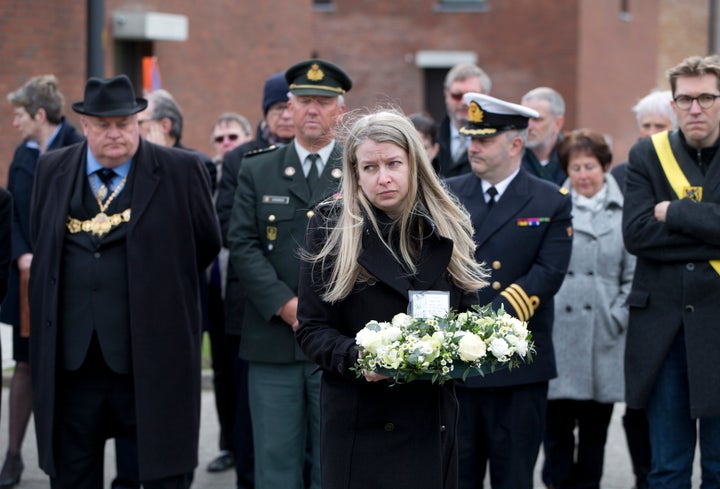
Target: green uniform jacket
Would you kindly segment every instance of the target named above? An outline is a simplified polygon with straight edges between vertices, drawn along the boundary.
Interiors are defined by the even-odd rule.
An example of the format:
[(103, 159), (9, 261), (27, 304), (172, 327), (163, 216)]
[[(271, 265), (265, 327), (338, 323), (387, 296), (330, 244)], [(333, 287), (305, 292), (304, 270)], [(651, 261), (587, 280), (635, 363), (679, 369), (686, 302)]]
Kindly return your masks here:
[(252, 362), (286, 363), (306, 360), (296, 342), (291, 327), (277, 315), (281, 307), (297, 294), (300, 261), (298, 251), (304, 241), (307, 225), (316, 205), (339, 191), (339, 183), (342, 172), (341, 149), (337, 143), (311, 196), (302, 167), (293, 143), (281, 148), (273, 148), (257, 153), (246, 155), (238, 175), (238, 183), (228, 233), (231, 262), (248, 297), (241, 333), (239, 354), (241, 358)]

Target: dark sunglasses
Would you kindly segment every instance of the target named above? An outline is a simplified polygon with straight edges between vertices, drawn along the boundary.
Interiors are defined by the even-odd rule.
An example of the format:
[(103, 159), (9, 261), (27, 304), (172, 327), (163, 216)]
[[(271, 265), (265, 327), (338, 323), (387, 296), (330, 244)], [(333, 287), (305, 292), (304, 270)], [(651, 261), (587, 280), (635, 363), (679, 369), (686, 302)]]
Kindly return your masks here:
[(464, 92), (458, 92), (452, 93), (454, 92), (448, 92), (449, 96), (455, 101), (460, 102), (458, 101), (462, 101), (464, 94)]
[(240, 135), (236, 134), (227, 134), (225, 135), (220, 135), (215, 137), (214, 139), (215, 143), (222, 143), (225, 138), (226, 138), (230, 141), (237, 141)]

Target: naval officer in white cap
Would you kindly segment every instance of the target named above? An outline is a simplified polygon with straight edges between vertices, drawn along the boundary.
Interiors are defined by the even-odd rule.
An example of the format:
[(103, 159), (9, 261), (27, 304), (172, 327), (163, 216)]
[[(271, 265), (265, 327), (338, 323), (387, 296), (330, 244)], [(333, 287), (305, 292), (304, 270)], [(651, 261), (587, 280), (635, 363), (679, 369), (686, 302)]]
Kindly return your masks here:
[(469, 123), (459, 130), (472, 138), (468, 150), (472, 173), (448, 179), (447, 184), (470, 212), (475, 230), (476, 260), (486, 263), (491, 272), (491, 285), (480, 291), (480, 304), (491, 303), (494, 309), (503, 308), (510, 314), (528, 323), (534, 338), (536, 354), (532, 364), (473, 378), (458, 384), (457, 394), (460, 405), (458, 432), (460, 464), (460, 489), (475, 489), (481, 486), (489, 463), (492, 489), (532, 489), (534, 468), (544, 431), (548, 381), (557, 375), (550, 330), (554, 319), (553, 296), (560, 287), (567, 270), (572, 244), (571, 201), (567, 192), (554, 184), (531, 175), (520, 167), (529, 119), (539, 115), (535, 110), (478, 93), (467, 93), (464, 97), (469, 109)]

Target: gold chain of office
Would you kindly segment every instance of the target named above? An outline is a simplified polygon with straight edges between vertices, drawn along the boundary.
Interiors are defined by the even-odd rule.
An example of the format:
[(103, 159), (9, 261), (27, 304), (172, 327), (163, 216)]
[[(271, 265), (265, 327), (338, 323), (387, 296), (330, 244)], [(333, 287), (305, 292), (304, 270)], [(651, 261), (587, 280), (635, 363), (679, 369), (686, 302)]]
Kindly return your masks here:
[(95, 188), (95, 182), (91, 180), (91, 184), (95, 193), (100, 212), (90, 219), (82, 221), (78, 219), (68, 216), (68, 220), (66, 225), (68, 230), (71, 234), (75, 234), (79, 232), (90, 232), (94, 235), (100, 237), (107, 233), (115, 227), (124, 222), (129, 222), (131, 215), (131, 209), (129, 208), (119, 213), (109, 216), (105, 212), (110, 204), (124, 187), (128, 176), (125, 176), (120, 183), (105, 202), (103, 203), (104, 198), (107, 193), (107, 186), (103, 183), (99, 188)]

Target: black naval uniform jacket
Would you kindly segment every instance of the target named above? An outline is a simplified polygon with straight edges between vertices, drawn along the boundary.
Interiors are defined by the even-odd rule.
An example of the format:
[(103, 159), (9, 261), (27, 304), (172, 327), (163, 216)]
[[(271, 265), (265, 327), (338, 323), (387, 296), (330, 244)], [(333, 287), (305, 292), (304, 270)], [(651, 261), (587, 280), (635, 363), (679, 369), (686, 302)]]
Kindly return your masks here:
[[(704, 176), (697, 161), (697, 151), (686, 146), (679, 131), (670, 132), (671, 149), (691, 186), (703, 187), (701, 203), (686, 198), (679, 200), (666, 178), (650, 138), (641, 139), (631, 149), (626, 175), (625, 200), (623, 211), (623, 230), (626, 249), (638, 257), (632, 288), (628, 300), (630, 314), (625, 356), (626, 402), (631, 407), (639, 408), (645, 406), (668, 351), (677, 334), (684, 334), (687, 356), (691, 417), (720, 416), (720, 363), (717, 358), (720, 346), (720, 275), (709, 264), (710, 259), (720, 259), (720, 151), (716, 151), (712, 160), (704, 161), (707, 171)], [(665, 223), (654, 218), (654, 206), (661, 201), (670, 201)]]
[(464, 384), (469, 387), (492, 387), (516, 385), (545, 381), (557, 376), (552, 339), (552, 326), (554, 318), (554, 296), (561, 286), (568, 268), (572, 245), (571, 200), (567, 191), (551, 183), (533, 176), (521, 169), (491, 210), (484, 201), (481, 180), (472, 173), (447, 180), (447, 185), (470, 212), (475, 229), (476, 259), (485, 263), (491, 273), (490, 286), (480, 290), (480, 304), (492, 303), (493, 310), (503, 306), (508, 313), (527, 322), (535, 343), (536, 355), (532, 364), (524, 364), (512, 371), (504, 370), (482, 377), (471, 377)]

